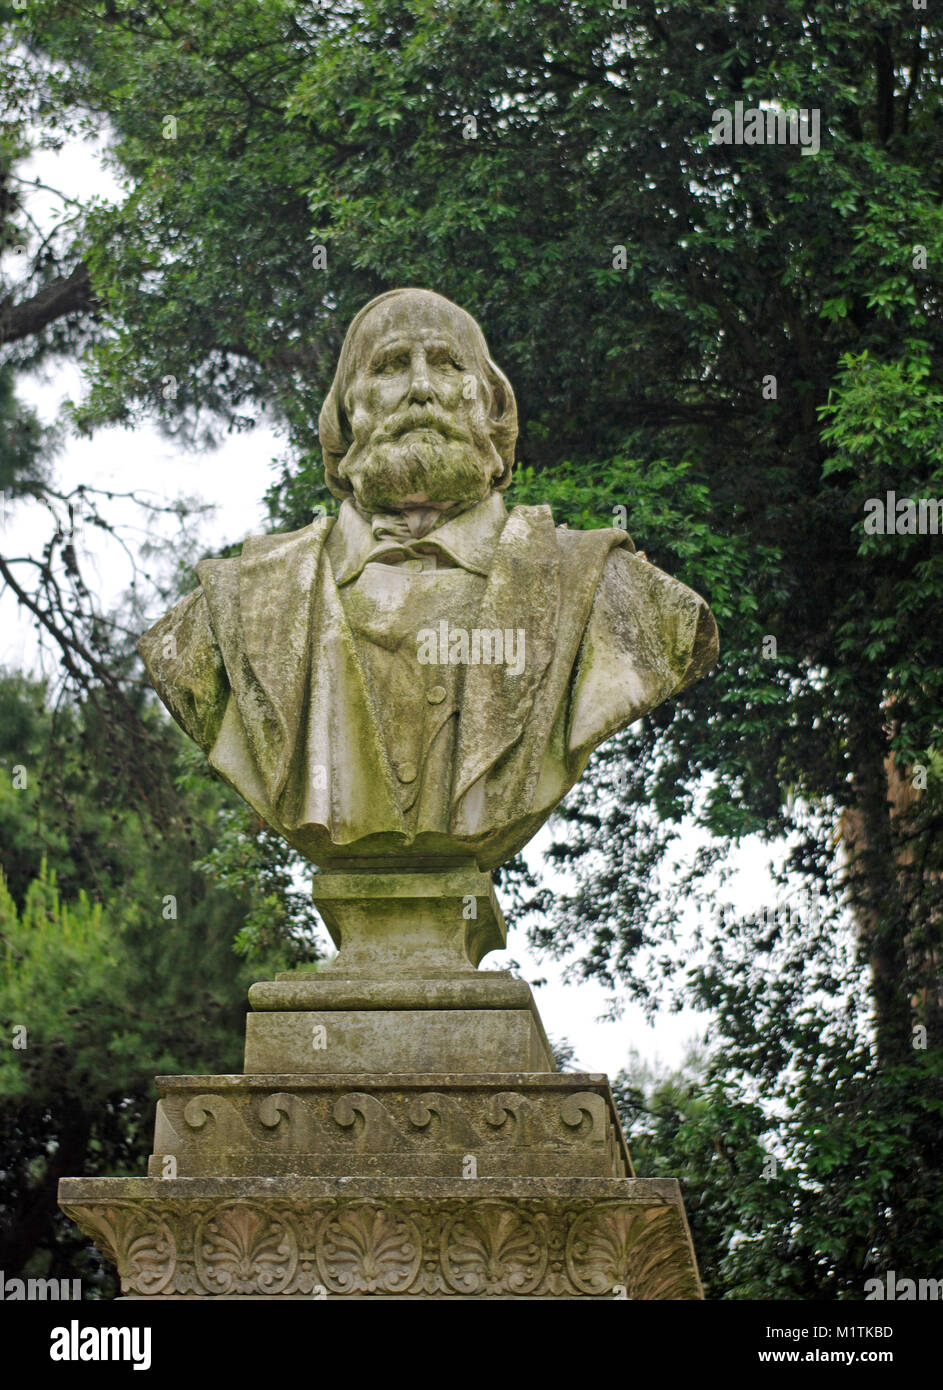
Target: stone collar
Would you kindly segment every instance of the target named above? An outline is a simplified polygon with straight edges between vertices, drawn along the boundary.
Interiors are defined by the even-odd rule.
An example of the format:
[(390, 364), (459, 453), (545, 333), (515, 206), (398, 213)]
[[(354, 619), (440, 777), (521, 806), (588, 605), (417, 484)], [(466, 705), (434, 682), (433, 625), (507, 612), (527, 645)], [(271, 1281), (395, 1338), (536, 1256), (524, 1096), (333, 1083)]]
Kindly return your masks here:
[[(493, 490), (486, 498), (455, 517), (436, 526), (425, 536), (403, 547), (407, 552), (413, 546), (418, 551), (430, 541), (458, 566), (484, 576), (489, 576), (496, 545), (508, 516), (501, 493)], [(350, 498), (341, 504), (338, 516), (327, 540), (327, 549), (336, 584), (342, 586), (357, 578), (367, 563), (397, 548), (395, 543), (379, 542), (370, 521), (364, 517)]]

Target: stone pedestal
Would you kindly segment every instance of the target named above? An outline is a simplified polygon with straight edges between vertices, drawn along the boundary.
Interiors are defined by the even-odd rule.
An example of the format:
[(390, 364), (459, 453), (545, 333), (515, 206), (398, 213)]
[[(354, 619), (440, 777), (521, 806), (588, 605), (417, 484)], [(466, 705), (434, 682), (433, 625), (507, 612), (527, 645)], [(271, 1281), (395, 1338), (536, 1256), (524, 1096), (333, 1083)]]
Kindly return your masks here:
[(488, 952), (505, 948), (507, 931), (490, 875), (471, 867), (442, 871), (323, 873), (314, 879), (313, 898), (339, 953), (321, 973), (340, 978), (366, 977), (384, 979), (402, 973), (415, 977), (471, 974)]
[(324, 976), (287, 976), (251, 987), (250, 1001), (255, 1011), (247, 1017), (245, 1064), (246, 1073), (282, 1071), (315, 1074), (429, 1072), (433, 1073), (544, 1072), (553, 1070), (552, 1056), (529, 986), (505, 972), (475, 972), (464, 978), (430, 980), (404, 977), (397, 981), (331, 979), (327, 971)]
[(64, 1179), (60, 1189), (60, 1206), (119, 1268), (125, 1298), (481, 1298), (698, 1299), (701, 1295), (677, 1184), (672, 1180), (478, 1178), (292, 1178)]
[[(146, 1178), (63, 1179), (60, 1206), (117, 1266), (125, 1298), (577, 1298), (692, 1299), (702, 1295), (677, 1182), (635, 1178), (605, 1076), (556, 1072), (530, 988), (505, 972), (477, 972), (478, 949), (503, 938), (503, 922), (486, 875), (442, 874), (439, 897), (429, 890), (435, 875), (335, 875), (317, 883), (340, 954), (332, 966), (315, 973), (291, 973), (251, 987), (244, 1076), (159, 1077), (154, 1144)], [(412, 952), (386, 949), (403, 934), (404, 915)]]

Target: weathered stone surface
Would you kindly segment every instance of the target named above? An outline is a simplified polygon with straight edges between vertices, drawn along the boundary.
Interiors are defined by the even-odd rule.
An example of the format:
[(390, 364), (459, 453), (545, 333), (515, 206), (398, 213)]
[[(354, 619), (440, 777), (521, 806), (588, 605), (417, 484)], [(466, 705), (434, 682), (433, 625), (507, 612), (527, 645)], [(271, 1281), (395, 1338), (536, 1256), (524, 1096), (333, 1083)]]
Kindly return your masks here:
[(507, 931), (490, 876), (473, 869), (428, 873), (332, 872), (314, 876), (313, 899), (339, 951), (335, 959), (321, 969), (318, 974), (340, 978), (386, 978), (406, 973), (437, 978), (455, 971), (471, 974), (487, 952), (505, 948)]
[[(467, 965), (443, 978), (408, 971), (385, 980), (334, 970), (282, 975), (276, 982), (260, 982), (249, 990), (255, 1011), (247, 1019), (245, 1063), (246, 1073), (271, 1072), (382, 1074), (401, 1072), (552, 1072), (556, 1068), (530, 987), (505, 972), (478, 972)], [(383, 956), (370, 957), (374, 970), (380, 970)]]
[(366, 978), (336, 979), (327, 971), (305, 972), (280, 973), (274, 982), (258, 982), (249, 988), (249, 1002), (255, 1011), (355, 1010), (504, 1009), (530, 1009), (534, 1007), (532, 991), (526, 982), (503, 971), (483, 971), (451, 979), (404, 976), (388, 980)]
[(517, 425), (513, 388), (492, 361), (480, 326), (461, 308), (424, 289), (394, 290), (370, 302), (351, 323), (319, 425), (328, 483), (342, 500), (340, 511), (292, 534), (248, 538), (238, 558), (204, 560), (196, 571), (201, 585), (141, 639), (140, 649), (155, 690), (217, 771), (300, 853), (323, 867), (441, 869), (464, 859), (487, 870), (505, 861), (527, 842), (581, 774), (594, 747), (709, 671), (717, 656), (717, 625), (701, 597), (637, 555), (625, 531), (557, 528), (547, 506), (505, 508), (499, 492), (510, 482)]
[(702, 1296), (677, 1183), (673, 1180), (453, 1178), (252, 1178), (62, 1179), (59, 1205), (118, 1267), (123, 1295), (140, 1298), (437, 1298), (686, 1300)]
[(536, 1010), (508, 1009), (437, 1009), (425, 1011), (380, 1010), (280, 1013), (268, 1011), (247, 1015), (245, 1067), (246, 1073), (275, 1072), (376, 1074), (402, 1072), (553, 1071), (554, 1063)]
[(605, 1076), (567, 1073), (502, 1075), (424, 1074), (383, 1078), (287, 1075), (158, 1078), (159, 1100), (149, 1174), (153, 1177), (218, 1175), (461, 1176), (473, 1165), (479, 1176), (626, 1177), (633, 1173)]

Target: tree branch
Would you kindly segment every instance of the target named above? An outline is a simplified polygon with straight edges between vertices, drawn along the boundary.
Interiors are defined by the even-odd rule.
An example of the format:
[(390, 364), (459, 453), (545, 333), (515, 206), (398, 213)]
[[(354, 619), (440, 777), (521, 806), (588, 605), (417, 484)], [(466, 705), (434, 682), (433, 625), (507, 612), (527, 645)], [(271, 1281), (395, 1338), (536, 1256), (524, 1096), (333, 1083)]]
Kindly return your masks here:
[(16, 342), (40, 332), (51, 323), (73, 313), (91, 310), (96, 302), (87, 266), (81, 261), (69, 275), (60, 277), (44, 286), (29, 298), (14, 304), (11, 296), (0, 302), (0, 344)]

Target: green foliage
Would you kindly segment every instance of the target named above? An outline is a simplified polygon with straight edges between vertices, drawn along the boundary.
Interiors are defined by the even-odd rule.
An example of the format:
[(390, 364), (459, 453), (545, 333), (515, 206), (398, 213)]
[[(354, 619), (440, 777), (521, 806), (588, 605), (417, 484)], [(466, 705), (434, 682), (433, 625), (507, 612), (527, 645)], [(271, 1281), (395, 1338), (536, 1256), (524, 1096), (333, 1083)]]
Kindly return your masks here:
[(51, 432), (44, 428), (33, 410), (15, 398), (12, 371), (0, 369), (0, 491), (5, 503), (45, 479), (53, 438)]
[[(835, 647), (849, 681), (862, 660), (888, 673), (886, 702), (893, 706), (895, 723), (890, 749), (904, 766), (935, 764), (943, 747), (940, 705), (943, 664), (939, 634), (925, 616), (937, 601), (943, 582), (943, 517), (927, 517), (937, 533), (908, 534), (894, 528), (896, 513), (881, 529), (885, 534), (858, 529), (858, 560), (872, 580), (864, 591), (850, 593), (835, 614)], [(830, 399), (822, 408), (823, 438), (833, 451), (822, 473), (840, 476), (862, 513), (866, 499), (877, 499), (884, 509), (888, 492), (900, 499), (943, 499), (943, 391), (931, 368), (929, 344), (917, 339), (904, 343), (895, 358), (880, 360), (865, 352), (845, 355)]]
[[(301, 526), (324, 499), (314, 426), (347, 322), (370, 295), (397, 284), (428, 284), (471, 309), (516, 389), (522, 417), (517, 499), (550, 500), (569, 525), (607, 525), (624, 505), (628, 530), (648, 556), (704, 592), (719, 616), (723, 661), (706, 681), (606, 746), (568, 802), (552, 857), (574, 875), (572, 894), (538, 894), (538, 942), (582, 955), (582, 970), (652, 1000), (674, 985), (718, 1016), (707, 1088), (668, 1096), (639, 1140), (653, 1164), (687, 1161), (718, 1216), (696, 1210), (712, 1290), (778, 1297), (854, 1296), (867, 1269), (938, 1262), (943, 1239), (926, 1204), (941, 1182), (935, 1116), (943, 1019), (938, 973), (941, 913), (939, 550), (934, 536), (868, 536), (863, 507), (872, 496), (939, 496), (943, 340), (943, 167), (939, 159), (943, 33), (939, 17), (885, 0), (817, 6), (791, 0), (603, 6), (583, 0), (364, 0), (340, 9), (288, 0), (138, 0), (93, 12), (68, 0), (33, 0), (12, 33), (31, 53), (36, 96), (64, 125), (107, 120), (126, 193), (117, 206), (88, 208), (77, 231), (99, 298), (89, 393), (75, 416), (83, 427), (153, 416), (195, 442), (271, 413), (284, 427), (290, 452), (269, 500), (279, 526)], [(825, 896), (828, 928), (806, 924), (772, 967), (763, 935), (725, 923), (698, 974), (679, 977), (675, 946), (684, 905), (704, 893), (705, 877), (746, 834), (790, 838), (789, 870)], [(713, 145), (710, 113), (737, 100), (819, 108), (823, 148), (811, 158), (790, 147)], [(224, 882), (244, 883), (269, 852), (237, 818), (212, 863)], [(264, 887), (243, 946), (251, 950), (293, 931)], [(775, 1106), (783, 1185), (756, 1177), (771, 1118), (755, 1097)], [(891, 816), (888, 787), (917, 763), (932, 775), (918, 796)], [(683, 823), (705, 831), (706, 847), (680, 868), (671, 858)], [(926, 1020), (930, 1042), (924, 1059), (910, 1045), (914, 1020)], [(857, 921), (854, 941), (838, 908), (845, 895)], [(311, 269), (316, 244), (328, 248), (328, 270)], [(281, 894), (288, 866), (274, 859), (272, 883)], [(167, 373), (181, 384), (172, 401), (159, 389)], [(715, 1162), (712, 1125), (730, 1140)]]
[[(72, 906), (62, 901), (54, 875), (42, 864), (40, 875), (28, 886), (21, 914), (0, 875), (0, 934), (3, 950), (0, 991), (6, 1047), (0, 1053), (0, 1096), (6, 1101), (28, 1099), (49, 1105), (69, 1094), (73, 1099), (91, 1089), (90, 1104), (101, 1106), (115, 1085), (108, 1072), (125, 1069), (129, 1028), (137, 1032), (131, 986), (135, 974), (125, 937), (133, 907), (120, 920), (111, 906), (107, 917), (101, 903), (91, 903), (83, 892)], [(19, 1025), (27, 1030), (21, 1047), (10, 1047), (11, 1034)]]
[(679, 1179), (706, 1298), (799, 1297), (795, 1287), (802, 1276), (802, 1265), (790, 1268), (784, 1259), (789, 1208), (787, 1185), (782, 1177), (763, 1178), (775, 1170), (768, 1146), (770, 1123), (761, 1106), (743, 1099), (733, 1084), (706, 1078), (707, 1057), (695, 1053), (676, 1074), (659, 1074), (634, 1055), (628, 1067), (613, 1081), (613, 1092), (638, 1177)]
[[(235, 938), (234, 948), (261, 978), (271, 978), (269, 972), (314, 963), (320, 956), (315, 938), (323, 932), (311, 895), (310, 866), (245, 804), (231, 804), (222, 809), (216, 823), (213, 845), (203, 858), (194, 862), (194, 870), (205, 873), (211, 881), (237, 895), (246, 905), (243, 923)], [(203, 754), (195, 750), (188, 754), (192, 769), (183, 789), (205, 777)]]
[[(63, 707), (52, 717), (42, 684), (15, 675), (0, 679), (0, 873), (0, 1032), (0, 1137), (4, 1158), (0, 1182), (0, 1268), (58, 1275), (80, 1273), (107, 1290), (111, 1278), (55, 1206), (59, 1175), (141, 1173), (151, 1147), (155, 1074), (238, 1071), (247, 987), (256, 976), (236, 958), (231, 944), (252, 898), (209, 885), (192, 861), (210, 848), (216, 823), (232, 800), (215, 779), (190, 777), (185, 808), (158, 827), (126, 793), (96, 735), (95, 711)], [(167, 721), (153, 721), (168, 771), (182, 775), (182, 736)], [(26, 1049), (9, 1046), (19, 1024), (28, 1029)], [(272, 949), (266, 962), (274, 971), (285, 963), (285, 953)], [(13, 768), (26, 769), (26, 786), (14, 784)]]
[(739, 921), (716, 933), (708, 964), (693, 971), (691, 1000), (712, 1011), (711, 1047), (693, 1055), (677, 1073), (659, 1076), (634, 1057), (613, 1087), (639, 1177), (679, 1177), (708, 1298), (863, 1300), (866, 1281), (894, 1267), (915, 1278), (936, 1278), (943, 1233), (937, 1193), (943, 1173), (943, 1063), (938, 1049), (914, 1046), (905, 1062), (885, 1067), (862, 1032), (855, 997), (867, 983), (846, 944), (814, 920), (791, 913), (769, 922)]

